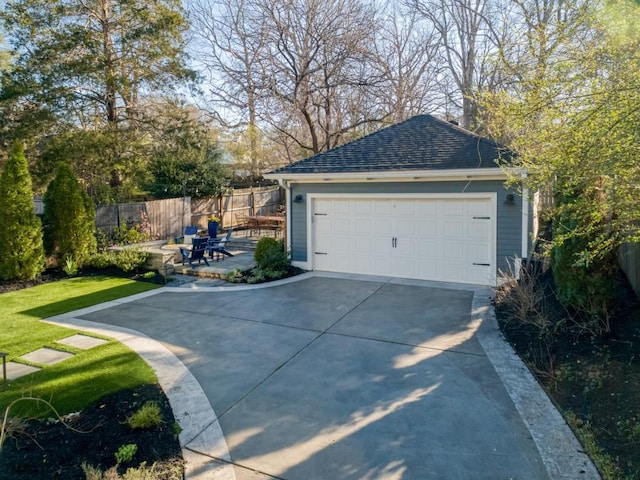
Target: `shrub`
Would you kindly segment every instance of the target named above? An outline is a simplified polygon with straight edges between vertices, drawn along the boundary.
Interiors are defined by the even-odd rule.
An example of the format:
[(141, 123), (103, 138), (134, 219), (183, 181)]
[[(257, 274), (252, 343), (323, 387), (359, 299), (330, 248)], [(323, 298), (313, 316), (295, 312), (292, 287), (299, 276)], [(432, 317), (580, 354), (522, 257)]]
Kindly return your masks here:
[(264, 237), (258, 241), (254, 253), (254, 259), (259, 265), (267, 252), (273, 249), (279, 248), (283, 250), (285, 249), (282, 247), (278, 247), (279, 243), (275, 238), (269, 237)]
[(264, 270), (285, 271), (290, 264), (287, 253), (284, 248), (284, 242), (268, 237), (264, 237), (257, 243), (254, 255), (258, 268)]
[(153, 401), (148, 401), (140, 409), (128, 417), (124, 422), (132, 429), (146, 429), (159, 426), (162, 422), (161, 412), (158, 403)]
[(140, 270), (148, 260), (150, 254), (149, 252), (134, 248), (127, 248), (117, 252), (115, 256), (115, 266), (125, 272), (131, 272)]
[(129, 226), (126, 220), (122, 219), (118, 228), (115, 229), (113, 233), (113, 243), (116, 245), (128, 245), (145, 242), (149, 240), (150, 236), (147, 232), (143, 230), (140, 224)]
[(127, 248), (118, 251), (108, 250), (96, 253), (91, 256), (87, 263), (90, 266), (99, 269), (105, 269), (111, 267), (115, 267), (126, 273), (141, 270), (149, 258), (149, 252), (134, 248)]
[(0, 278), (7, 280), (19, 279), (24, 280), (31, 280), (38, 276), (44, 269), (44, 255), (41, 222), (34, 212), (32, 186), (26, 159), (21, 146), (15, 143), (11, 151), (9, 157), (0, 177), (0, 245), (2, 245), (2, 255), (0, 255)]
[(598, 334), (608, 330), (608, 318), (617, 268), (617, 262), (613, 254), (591, 261), (588, 266), (579, 263), (581, 251), (583, 252), (586, 241), (579, 238), (566, 239), (562, 244), (555, 245), (551, 251), (551, 265), (558, 298), (562, 304), (587, 315), (589, 325), (584, 326)]
[(44, 196), (44, 245), (47, 253), (54, 256), (61, 265), (68, 258), (72, 259), (81, 267), (96, 250), (96, 237), (94, 236), (95, 210), (89, 196), (81, 187), (70, 166), (63, 163), (58, 165), (54, 180), (50, 183)]
[(90, 266), (99, 269), (105, 269), (116, 265), (116, 254), (112, 251), (107, 250), (102, 252), (99, 252), (91, 256), (87, 263)]

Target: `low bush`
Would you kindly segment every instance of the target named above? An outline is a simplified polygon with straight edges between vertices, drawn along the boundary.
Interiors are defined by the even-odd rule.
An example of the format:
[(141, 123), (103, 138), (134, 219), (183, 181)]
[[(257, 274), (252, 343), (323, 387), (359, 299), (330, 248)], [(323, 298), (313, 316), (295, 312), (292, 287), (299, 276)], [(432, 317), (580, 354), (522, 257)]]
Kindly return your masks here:
[(265, 270), (284, 271), (289, 267), (290, 263), (287, 252), (284, 247), (284, 242), (269, 237), (265, 237), (260, 240), (256, 246), (254, 257), (258, 268)]
[(106, 269), (111, 267), (115, 267), (126, 273), (137, 271), (142, 269), (149, 257), (149, 252), (134, 248), (129, 248), (116, 251), (108, 250), (94, 254), (89, 260), (88, 265), (94, 268), (101, 269)]
[(118, 251), (116, 254), (116, 261), (115, 266), (123, 271), (127, 273), (140, 270), (144, 265), (150, 256), (149, 252), (134, 248), (128, 248)]
[(127, 418), (125, 422), (131, 429), (147, 429), (159, 426), (162, 422), (161, 410), (157, 402), (150, 401), (145, 403), (142, 407)]
[(120, 224), (119, 227), (114, 230), (112, 236), (113, 243), (116, 245), (128, 245), (145, 242), (150, 240), (150, 236), (143, 228), (140, 224), (130, 225), (123, 219)]
[(254, 259), (259, 266), (263, 260), (265, 255), (269, 252), (277, 249), (284, 250), (284, 246), (274, 238), (270, 237), (264, 237), (259, 240), (256, 246), (254, 254)]

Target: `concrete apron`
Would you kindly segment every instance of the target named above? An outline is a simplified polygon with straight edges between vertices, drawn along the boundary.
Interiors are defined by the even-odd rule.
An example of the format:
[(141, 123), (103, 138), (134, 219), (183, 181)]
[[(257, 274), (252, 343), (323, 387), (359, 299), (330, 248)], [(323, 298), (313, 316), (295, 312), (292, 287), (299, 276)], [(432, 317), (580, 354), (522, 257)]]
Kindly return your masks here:
[(133, 348), (154, 367), (183, 429), (181, 440), (188, 464), (187, 479), (426, 479), (487, 479), (598, 478), (597, 472), (541, 389), (499, 336), (486, 290), (429, 282), (308, 274), (285, 281), (252, 288), (168, 288), (51, 319), (116, 337)]

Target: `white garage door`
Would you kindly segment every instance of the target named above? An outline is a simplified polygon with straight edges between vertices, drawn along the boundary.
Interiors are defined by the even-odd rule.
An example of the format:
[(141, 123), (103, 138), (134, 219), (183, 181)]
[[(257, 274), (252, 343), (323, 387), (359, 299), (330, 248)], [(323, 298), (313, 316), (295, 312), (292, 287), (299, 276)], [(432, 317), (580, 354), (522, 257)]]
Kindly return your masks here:
[(311, 247), (313, 266), (315, 270), (377, 275), (474, 284), (489, 284), (495, 277), (495, 205), (490, 197), (440, 198), (370, 198), (315, 198), (312, 204), (312, 224)]

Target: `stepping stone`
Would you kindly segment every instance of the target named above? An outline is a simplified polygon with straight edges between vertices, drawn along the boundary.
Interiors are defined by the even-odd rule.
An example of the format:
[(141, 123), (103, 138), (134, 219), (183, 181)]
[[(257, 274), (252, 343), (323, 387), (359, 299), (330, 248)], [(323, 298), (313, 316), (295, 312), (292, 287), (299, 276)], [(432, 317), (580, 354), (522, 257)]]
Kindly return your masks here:
[(75, 334), (75, 335), (68, 337), (56, 342), (58, 343), (78, 348), (83, 350), (87, 350), (103, 344), (108, 343), (108, 341), (106, 340), (80, 334)]
[(10, 361), (6, 365), (7, 380), (14, 380), (21, 377), (35, 372), (40, 370), (40, 368), (35, 367), (14, 362)]
[(20, 357), (31, 362), (48, 365), (52, 365), (67, 359), (73, 356), (73, 354), (45, 347), (24, 355)]

